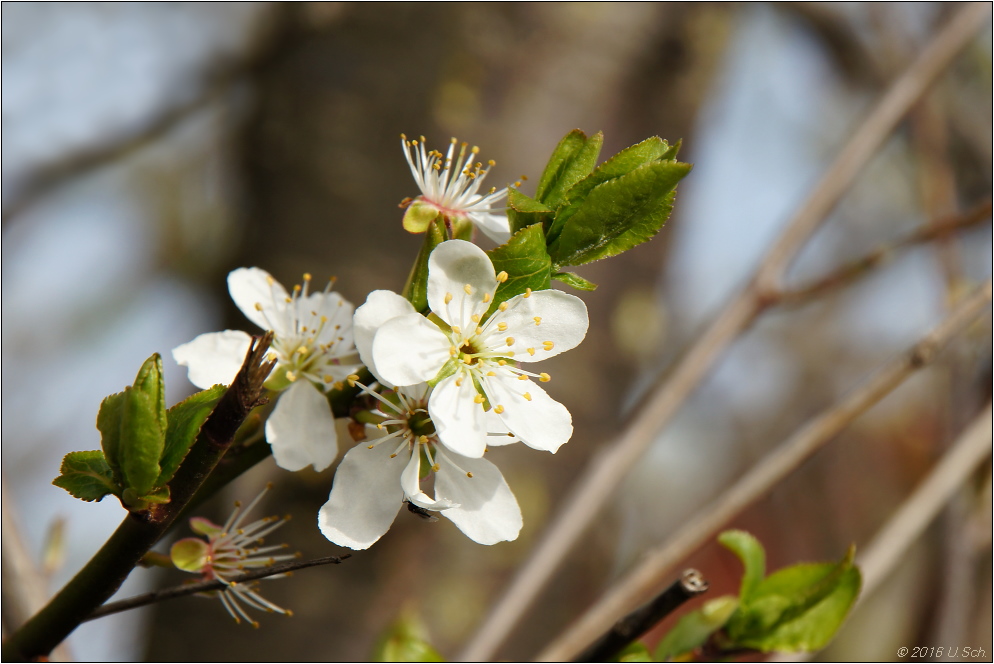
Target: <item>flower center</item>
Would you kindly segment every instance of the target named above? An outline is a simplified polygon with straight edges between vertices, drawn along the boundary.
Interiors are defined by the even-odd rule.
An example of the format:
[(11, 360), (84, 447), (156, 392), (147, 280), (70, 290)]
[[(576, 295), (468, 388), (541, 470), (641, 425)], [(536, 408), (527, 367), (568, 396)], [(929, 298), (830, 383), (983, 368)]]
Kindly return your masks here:
[(423, 436), (431, 437), (435, 435), (436, 431), (435, 426), (427, 412), (418, 411), (410, 415), (407, 421), (407, 425), (414, 436), (419, 438)]

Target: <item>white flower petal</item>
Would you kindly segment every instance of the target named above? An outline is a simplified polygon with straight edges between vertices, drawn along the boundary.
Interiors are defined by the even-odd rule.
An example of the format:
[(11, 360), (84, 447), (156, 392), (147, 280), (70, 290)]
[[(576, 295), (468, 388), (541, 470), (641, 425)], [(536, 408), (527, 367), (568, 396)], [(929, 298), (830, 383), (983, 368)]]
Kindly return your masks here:
[(329, 403), (321, 391), (307, 380), (301, 380), (294, 383), (280, 394), (276, 406), (267, 421), (265, 428), (267, 439), (271, 446), (277, 465), (287, 470), (298, 471), (311, 464), (318, 472), (328, 467), (337, 455), (337, 434), (333, 415)]
[(571, 416), (566, 407), (551, 398), (541, 387), (530, 380), (520, 380), (508, 371), (493, 377), (484, 378), (483, 387), (495, 411), (499, 405), (504, 407), (499, 416), (506, 427), (530, 447), (555, 453), (559, 447), (570, 439), (573, 431)]
[[(440, 514), (449, 519), (465, 534), (478, 543), (490, 545), (503, 541), (514, 541), (522, 528), (522, 515), (516, 500), (498, 468), (486, 459), (471, 459), (454, 455), (448, 458), (439, 452), (439, 467), (435, 476), (436, 496), (457, 502), (459, 506), (444, 511)], [(466, 472), (472, 473), (472, 477), (467, 477)]]
[(498, 284), (492, 262), (483, 250), (474, 244), (460, 240), (442, 242), (432, 253), (429, 259), (429, 271), (427, 291), (429, 305), (432, 311), (451, 326), (456, 326), (471, 334), (477, 323), (472, 320), (474, 313), (482, 318), (487, 309)]
[[(353, 329), (355, 344), (362, 361), (378, 380), (383, 381), (375, 367), (372, 355), (373, 338), (380, 327), (390, 319), (407, 314), (417, 313), (407, 299), (391, 291), (383, 290), (378, 290), (370, 293), (367, 297), (366, 302), (355, 311), (353, 322)], [(387, 383), (387, 387), (393, 386)]]
[[(227, 280), (230, 295), (237, 306), (249, 320), (264, 330), (273, 330), (278, 336), (287, 332), (282, 323), (285, 316), (285, 301), (289, 296), (285, 289), (266, 271), (256, 267), (239, 268), (229, 273)], [(257, 306), (261, 306), (261, 311)]]
[(498, 244), (504, 244), (510, 239), (511, 235), (508, 219), (506, 215), (480, 212), (475, 213), (470, 213), (469, 217), (480, 230), (489, 238)]
[(178, 365), (188, 367), (188, 375), (190, 382), (203, 390), (218, 384), (230, 385), (243, 363), (252, 338), (246, 332), (227, 330), (222, 332), (201, 334), (191, 341), (173, 349), (172, 354)]
[[(576, 347), (585, 337), (589, 324), (586, 306), (581, 299), (554, 289), (531, 292), (530, 296), (519, 295), (506, 301), (508, 306), (504, 312), (498, 311), (487, 321), (482, 337), (483, 342), (487, 347), (513, 351), (514, 360), (522, 362), (540, 361)], [(509, 338), (514, 343), (508, 344)]]
[(434, 377), (450, 357), (449, 351), (451, 343), (444, 333), (433, 323), (419, 314), (415, 313), (392, 318), (382, 325), (373, 340), (372, 357), (378, 376), (395, 385), (406, 386), (428, 381)]
[(463, 456), (475, 458), (482, 457), (488, 442), (486, 423), (486, 414), (482, 405), (473, 401), (477, 393), (470, 378), (458, 373), (444, 379), (436, 385), (429, 398), (429, 414), (435, 426), (439, 440), (452, 451)]
[(407, 460), (402, 456), (390, 457), (398, 445), (392, 441), (388, 441), (369, 449), (369, 444), (361, 443), (348, 452), (337, 469), (329, 499), (319, 511), (318, 524), (323, 535), (335, 544), (358, 550), (367, 549), (387, 532), (403, 502), (404, 494), (399, 481)]
[(420, 489), (420, 468), (421, 454), (419, 449), (410, 455), (412, 456), (401, 477), (401, 485), (407, 499), (416, 505), (425, 509), (438, 511), (450, 508), (457, 505), (448, 500), (436, 500), (431, 498)]

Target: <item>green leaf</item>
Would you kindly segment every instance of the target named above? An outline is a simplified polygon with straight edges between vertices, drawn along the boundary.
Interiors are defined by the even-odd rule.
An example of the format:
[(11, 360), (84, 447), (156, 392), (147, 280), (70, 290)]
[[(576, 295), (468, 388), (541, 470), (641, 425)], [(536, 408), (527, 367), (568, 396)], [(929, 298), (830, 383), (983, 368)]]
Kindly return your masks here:
[(444, 223), (440, 218), (434, 220), (427, 229), (424, 241), (409, 276), (402, 295), (410, 301), (416, 310), (423, 313), (428, 310), (427, 291), (428, 267), (428, 261), (431, 251), (447, 238)]
[(384, 662), (441, 662), (445, 661), (437, 651), (428, 643), (426, 630), (421, 622), (412, 611), (406, 610), (401, 616), (387, 631), (381, 638), (374, 651), (373, 661)]
[(101, 445), (105, 459), (113, 474), (116, 482), (119, 486), (124, 484), (124, 477), (121, 468), (120, 452), (121, 444), (121, 417), (124, 400), (124, 391), (106, 397), (102, 402), (98, 412), (96, 425), (101, 434)]
[(147, 359), (137, 374), (134, 384), (135, 389), (147, 395), (154, 408), (154, 414), (158, 427), (164, 434), (167, 426), (166, 419), (165, 390), (161, 356), (155, 352), (151, 357)]
[(107, 461), (102, 451), (79, 451), (67, 454), (63, 459), (60, 469), (61, 474), (51, 483), (66, 490), (73, 496), (85, 501), (100, 501), (105, 495), (112, 494), (119, 495), (121, 490)]
[(656, 661), (666, 661), (701, 647), (711, 635), (723, 627), (738, 607), (738, 598), (729, 595), (716, 598), (707, 602), (699, 609), (682, 616), (676, 624), (657, 645), (655, 656)]
[(603, 141), (602, 131), (588, 138), (582, 131), (577, 129), (567, 134), (555, 148), (546, 167), (543, 172), (536, 189), (536, 199), (550, 208), (556, 208), (563, 200), (565, 192), (590, 173), (596, 164)]
[(577, 182), (566, 194), (567, 204), (558, 211), (556, 218), (548, 232), (550, 242), (558, 238), (567, 220), (579, 211), (590, 192), (599, 185), (627, 174), (642, 165), (664, 159), (671, 149), (665, 140), (655, 137), (651, 137), (618, 153), (599, 166), (588, 176)]
[(690, 170), (690, 165), (671, 161), (661, 161), (643, 165), (627, 174), (600, 184), (590, 192), (577, 212), (567, 220), (560, 235), (548, 247), (555, 266), (579, 265), (618, 254), (642, 243), (657, 233), (669, 216), (674, 198), (673, 191), (677, 184)]
[(507, 243), (487, 252), (493, 263), (495, 270), (498, 274), (502, 271), (508, 273), (508, 278), (498, 286), (490, 311), (494, 311), (497, 306), (502, 302), (524, 292), (529, 288), (533, 290), (541, 290), (550, 288), (551, 262), (546, 248), (542, 225), (536, 224), (518, 231)]
[(227, 389), (224, 385), (216, 385), (211, 388), (194, 394), (168, 410), (167, 420), (168, 424), (165, 443), (160, 462), (160, 471), (154, 486), (164, 486), (170, 481), (196, 439), (203, 424)]
[(855, 550), (851, 549), (840, 563), (800, 564), (780, 570), (766, 578), (757, 588), (751, 604), (745, 607), (728, 622), (728, 634), (737, 647), (751, 648), (765, 652), (775, 651), (788, 652), (811, 651), (823, 648), (836, 633), (857, 598), (861, 583), (861, 573), (852, 563)]
[(527, 196), (516, 189), (510, 188), (508, 194), (508, 217), (511, 233), (516, 233), (525, 227), (539, 223), (546, 229), (552, 221), (554, 212), (542, 203)]
[(592, 291), (596, 289), (597, 285), (587, 280), (572, 272), (558, 272), (552, 275), (552, 279), (560, 281), (578, 290), (587, 291)]
[(766, 566), (765, 551), (761, 543), (753, 535), (741, 530), (729, 530), (721, 533), (718, 538), (719, 543), (734, 553), (742, 562), (744, 570), (739, 593), (740, 600), (744, 605), (749, 603), (757, 588), (764, 578)]
[(633, 642), (623, 649), (614, 660), (618, 662), (652, 662), (654, 661), (646, 646), (640, 642)]
[(165, 440), (165, 431), (159, 428), (158, 406), (148, 394), (132, 387), (127, 387), (124, 392), (121, 415), (121, 444), (119, 456), (126, 487), (132, 489), (140, 496), (150, 493), (160, 472), (159, 461), (163, 452)]

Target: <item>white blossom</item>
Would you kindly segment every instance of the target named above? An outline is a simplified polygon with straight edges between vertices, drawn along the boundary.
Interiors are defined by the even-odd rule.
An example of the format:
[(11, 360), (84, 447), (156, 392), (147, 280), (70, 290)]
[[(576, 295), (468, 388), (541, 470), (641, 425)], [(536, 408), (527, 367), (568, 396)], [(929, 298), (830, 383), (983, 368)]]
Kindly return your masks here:
[[(507, 273), (496, 274), (488, 255), (470, 242), (454, 240), (441, 243), (429, 257), (428, 303), (439, 324), (401, 305), (396, 294), (376, 290), (356, 312), (358, 346), (368, 366), (375, 366), (376, 375), (393, 385), (406, 386), (428, 381), (434, 383), (427, 408), (443, 445), (467, 458), (481, 458), (488, 444), (488, 419), (496, 415), (502, 426), (533, 448), (554, 452), (572, 436), (572, 420), (568, 410), (531, 379), (549, 382), (549, 374), (528, 372), (517, 364), (540, 361), (575, 347), (585, 336), (589, 323), (583, 300), (556, 290), (527, 291), (503, 302), (488, 317), (498, 285), (507, 278)], [(368, 340), (369, 328), (376, 329), (371, 344)]]
[[(514, 496), (499, 470), (489, 460), (467, 458), (447, 450), (439, 442), (434, 425), (427, 411), (429, 388), (423, 383), (416, 386), (399, 388), (383, 396), (363, 385), (364, 392), (379, 400), (380, 406), (371, 413), (381, 421), (367, 428), (370, 434), (381, 434), (368, 442), (361, 442), (346, 454), (337, 470), (329, 499), (319, 512), (319, 528), (327, 538), (336, 544), (354, 549), (366, 549), (382, 537), (390, 527), (404, 502), (415, 505), (413, 511), (432, 510), (450, 520), (465, 534), (476, 542), (488, 545), (517, 538), (522, 525), (521, 511)], [(425, 492), (424, 485), (433, 480), (434, 498)], [(500, 444), (512, 441), (504, 434), (493, 434)], [(422, 462), (427, 462), (427, 471), (422, 478)]]
[[(265, 386), (281, 393), (264, 430), (277, 464), (284, 469), (295, 471), (310, 465), (319, 471), (328, 467), (337, 455), (337, 435), (332, 411), (325, 395), (327, 388), (341, 384), (359, 366), (352, 335), (353, 306), (332, 290), (330, 281), (323, 291), (309, 293), (311, 277), (305, 273), (303, 286), (295, 286), (291, 294), (263, 269), (238, 268), (227, 276), (229, 291), (238, 308), (255, 324), (274, 333), (271, 354), (277, 363)], [(190, 382), (204, 389), (216, 384), (230, 384), (242, 363), (252, 338), (246, 332), (227, 330), (222, 332), (202, 334), (190, 342), (173, 349), (173, 356), (179, 365), (188, 366)]]
[[(405, 228), (417, 232), (423, 231), (429, 221), (440, 213), (453, 222), (471, 222), (490, 238), (499, 244), (505, 243), (510, 237), (509, 223), (503, 205), (497, 205), (507, 197), (507, 188), (491, 188), (484, 194), (479, 193), (493, 161), (473, 163), (480, 149), (475, 146), (468, 150), (468, 144), (452, 139), (445, 155), (436, 150), (426, 150), (424, 137), (410, 141), (402, 134), (402, 146), (412, 173), (422, 194), (412, 202), (405, 220)], [(419, 217), (423, 221), (411, 225), (410, 217)], [(457, 143), (460, 151), (455, 152)]]

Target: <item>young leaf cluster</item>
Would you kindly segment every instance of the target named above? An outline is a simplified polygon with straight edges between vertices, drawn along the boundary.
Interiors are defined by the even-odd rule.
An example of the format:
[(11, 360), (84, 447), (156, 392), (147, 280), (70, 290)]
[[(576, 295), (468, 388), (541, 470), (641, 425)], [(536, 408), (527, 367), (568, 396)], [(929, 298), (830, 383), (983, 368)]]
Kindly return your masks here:
[(221, 385), (199, 392), (171, 408), (166, 409), (161, 357), (154, 353), (141, 367), (133, 384), (103, 400), (97, 418), (97, 427), (101, 434), (101, 450), (71, 452), (63, 458), (60, 475), (52, 482), (83, 501), (98, 501), (110, 493), (117, 496), (125, 507), (133, 511), (147, 509), (151, 503), (169, 502), (169, 483), (199, 433), (200, 429), (225, 390)]
[(777, 652), (808, 652), (823, 649), (838, 631), (859, 593), (862, 577), (853, 562), (854, 548), (850, 548), (841, 561), (799, 564), (779, 570), (766, 577), (764, 548), (753, 536), (743, 531), (731, 530), (721, 534), (717, 540), (741, 559), (744, 569), (738, 596), (723, 596), (705, 603), (701, 608), (684, 616), (660, 642), (655, 651), (655, 661), (680, 659), (702, 648), (708, 656), (720, 657), (744, 651)]

